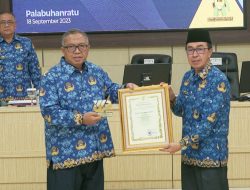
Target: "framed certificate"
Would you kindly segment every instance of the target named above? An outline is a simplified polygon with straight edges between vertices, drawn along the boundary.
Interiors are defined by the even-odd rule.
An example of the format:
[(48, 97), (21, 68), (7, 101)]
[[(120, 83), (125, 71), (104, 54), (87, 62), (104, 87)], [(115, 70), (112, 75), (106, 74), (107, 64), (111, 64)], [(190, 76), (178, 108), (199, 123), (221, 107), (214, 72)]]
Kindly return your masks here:
[(134, 90), (128, 89), (120, 89), (118, 93), (119, 97), (119, 102), (121, 117), (123, 148), (123, 152), (134, 151), (155, 150), (163, 147), (167, 144), (173, 141), (172, 132), (172, 116), (170, 108), (170, 104), (168, 87), (167, 83), (163, 85), (155, 85), (135, 88)]

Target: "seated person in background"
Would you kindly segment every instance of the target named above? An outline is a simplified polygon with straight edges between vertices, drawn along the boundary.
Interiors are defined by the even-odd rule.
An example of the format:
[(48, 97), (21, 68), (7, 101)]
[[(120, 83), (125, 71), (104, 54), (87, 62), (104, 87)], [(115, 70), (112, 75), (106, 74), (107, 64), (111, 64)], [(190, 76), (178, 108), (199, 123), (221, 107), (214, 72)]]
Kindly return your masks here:
[[(93, 108), (98, 100), (102, 100), (109, 97), (112, 102), (118, 102), (118, 89), (123, 88), (124, 85), (120, 85), (113, 83), (106, 72), (100, 67), (88, 61), (87, 58), (90, 46), (88, 38), (86, 34), (77, 29), (73, 29), (62, 35), (62, 45), (61, 49), (64, 56), (61, 58), (60, 62), (49, 70), (42, 78), (40, 92), (40, 102), (41, 112), (45, 122), (46, 155), (47, 161), (47, 190), (104, 190), (104, 182), (103, 158), (114, 156), (114, 149), (108, 123), (106, 118), (101, 116), (97, 113), (93, 112)], [(124, 86), (131, 88), (137, 87), (135, 84), (129, 83)]]
[(0, 101), (7, 101), (15, 99), (22, 99), (27, 97), (26, 89), (33, 86), (38, 89), (41, 77), (41, 71), (38, 60), (37, 55), (33, 47), (31, 40), (26, 37), (22, 37), (15, 34), (16, 25), (15, 18), (13, 14), (9, 12), (0, 13)]

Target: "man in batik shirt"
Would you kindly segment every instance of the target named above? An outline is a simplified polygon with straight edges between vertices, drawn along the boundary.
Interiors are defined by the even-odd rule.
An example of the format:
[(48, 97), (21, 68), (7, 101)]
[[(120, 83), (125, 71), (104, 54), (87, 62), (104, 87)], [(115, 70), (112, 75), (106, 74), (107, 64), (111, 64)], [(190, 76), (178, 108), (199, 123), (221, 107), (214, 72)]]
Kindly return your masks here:
[(15, 18), (13, 14), (8, 12), (0, 13), (0, 101), (7, 101), (15, 99), (22, 99), (27, 97), (27, 88), (31, 88), (32, 86), (38, 89), (41, 77), (41, 71), (38, 60), (37, 55), (30, 39), (26, 37), (22, 37), (15, 34), (16, 24)]
[[(47, 175), (47, 190), (104, 190), (103, 158), (114, 156), (114, 149), (108, 123), (106, 118), (101, 116), (97, 113), (93, 112), (93, 108), (97, 102), (106, 99), (108, 96), (112, 102), (118, 102), (118, 97), (117, 92), (122, 86), (112, 82), (107, 73), (103, 71), (100, 67), (86, 60), (90, 47), (88, 38), (86, 34), (76, 29), (74, 29), (65, 33), (62, 38), (62, 48), (63, 56), (58, 64), (51, 68), (47, 74), (42, 78), (40, 92), (40, 103), (41, 111), (45, 121), (46, 153), (48, 166)], [(126, 86), (132, 88), (137, 86), (129, 82)]]
[(186, 50), (188, 61), (192, 69), (185, 73), (181, 85), (180, 91), (177, 97), (170, 86), (170, 93), (171, 107), (174, 114), (178, 116), (182, 117), (182, 138), (179, 143), (171, 143), (164, 148), (163, 151), (174, 153), (182, 149), (182, 190), (228, 190), (227, 168), (228, 156), (228, 136), (229, 122), (230, 100), (230, 85), (226, 76), (216, 67), (210, 64), (210, 57), (212, 53), (212, 45), (210, 36), (207, 30), (197, 29), (193, 29), (188, 32), (186, 44)]

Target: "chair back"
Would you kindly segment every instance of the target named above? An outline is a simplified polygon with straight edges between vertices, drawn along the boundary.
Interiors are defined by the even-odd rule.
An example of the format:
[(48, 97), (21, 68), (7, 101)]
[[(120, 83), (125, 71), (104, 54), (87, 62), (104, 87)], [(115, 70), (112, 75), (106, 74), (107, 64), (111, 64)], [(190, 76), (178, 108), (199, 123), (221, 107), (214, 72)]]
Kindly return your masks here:
[(132, 57), (131, 64), (148, 64), (163, 63), (172, 64), (172, 57), (170, 55), (160, 54), (137, 54)]
[(231, 86), (231, 100), (236, 100), (238, 99), (240, 95), (239, 88), (239, 76), (238, 69), (237, 56), (235, 53), (221, 52), (213, 52), (212, 56), (211, 57), (211, 63), (220, 69), (227, 77)]
[[(132, 57), (131, 62), (131, 64), (169, 64), (169, 68), (168, 73), (165, 73), (169, 76), (167, 76), (169, 83), (170, 84), (171, 84), (172, 72), (172, 57), (170, 55), (162, 54), (136, 54)], [(158, 76), (164, 78), (166, 78), (163, 76)], [(163, 79), (162, 81), (164, 81)]]
[(240, 78), (240, 93), (250, 93), (250, 81), (249, 83), (250, 76), (249, 78), (250, 72), (250, 61), (243, 61), (242, 64)]

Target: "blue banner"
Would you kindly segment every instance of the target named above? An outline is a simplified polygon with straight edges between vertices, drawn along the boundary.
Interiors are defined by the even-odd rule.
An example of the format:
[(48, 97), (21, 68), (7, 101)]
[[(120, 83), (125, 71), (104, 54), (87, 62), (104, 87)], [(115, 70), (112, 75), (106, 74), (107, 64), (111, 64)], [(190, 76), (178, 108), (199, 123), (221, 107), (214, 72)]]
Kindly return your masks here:
[[(12, 0), (13, 12), (15, 14), (17, 23), (17, 33), (45, 33), (64, 32), (72, 28), (78, 28), (86, 32), (142, 31), (175, 30), (181, 30), (189, 28), (195, 28), (199, 27), (204, 28), (237, 27), (244, 27), (244, 13), (243, 0), (192, 0), (141, 0), (66, 0)], [(236, 19), (238, 16), (240, 20)]]

